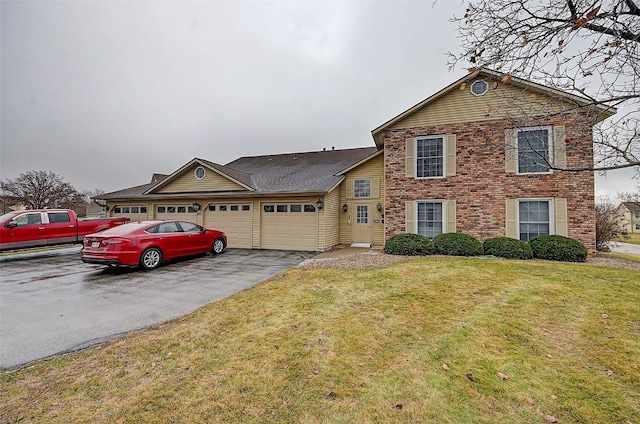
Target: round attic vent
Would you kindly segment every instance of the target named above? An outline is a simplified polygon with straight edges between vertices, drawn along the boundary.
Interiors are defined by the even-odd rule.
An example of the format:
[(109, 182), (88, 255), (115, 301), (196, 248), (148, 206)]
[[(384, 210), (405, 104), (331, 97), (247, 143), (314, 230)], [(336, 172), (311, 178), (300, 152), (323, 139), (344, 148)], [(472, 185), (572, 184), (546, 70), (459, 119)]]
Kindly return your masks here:
[(473, 82), (470, 88), (471, 91), (473, 95), (477, 96), (481, 96), (485, 94), (488, 90), (488, 83), (484, 80), (478, 80)]

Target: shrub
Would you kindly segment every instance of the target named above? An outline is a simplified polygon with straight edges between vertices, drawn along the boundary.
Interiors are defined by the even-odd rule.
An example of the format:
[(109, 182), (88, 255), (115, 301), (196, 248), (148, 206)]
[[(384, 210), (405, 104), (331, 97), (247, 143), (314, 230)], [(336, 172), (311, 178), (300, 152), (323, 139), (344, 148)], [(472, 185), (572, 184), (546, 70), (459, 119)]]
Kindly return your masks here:
[(511, 259), (520, 259), (524, 260), (531, 259), (533, 255), (531, 248), (527, 242), (507, 237), (499, 237), (495, 238), (486, 239), (483, 245), (484, 253), (488, 255), (493, 255), (499, 257)]
[(557, 235), (542, 235), (533, 238), (529, 241), (534, 257), (538, 258), (558, 261), (577, 262), (585, 262), (588, 254), (586, 247), (582, 243), (577, 240)]
[(474, 256), (483, 255), (482, 243), (469, 234), (457, 233), (441, 233), (433, 239), (434, 245), (437, 253), (444, 255), (459, 256)]
[(435, 250), (432, 240), (426, 237), (416, 234), (403, 233), (392, 236), (385, 244), (384, 248), (384, 252), (388, 254), (397, 255), (420, 256), (433, 254)]

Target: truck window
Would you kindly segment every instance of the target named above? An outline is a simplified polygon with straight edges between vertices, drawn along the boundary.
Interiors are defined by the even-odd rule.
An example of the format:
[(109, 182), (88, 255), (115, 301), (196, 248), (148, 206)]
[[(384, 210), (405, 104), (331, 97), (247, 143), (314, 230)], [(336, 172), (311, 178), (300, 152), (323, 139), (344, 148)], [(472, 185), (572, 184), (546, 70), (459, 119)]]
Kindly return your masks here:
[(18, 227), (28, 225), (40, 224), (42, 223), (41, 218), (41, 214), (39, 213), (26, 213), (28, 214), (23, 214), (15, 218), (14, 220), (17, 224)]
[(70, 222), (71, 220), (68, 213), (66, 212), (47, 212), (50, 224), (51, 223), (59, 223)]

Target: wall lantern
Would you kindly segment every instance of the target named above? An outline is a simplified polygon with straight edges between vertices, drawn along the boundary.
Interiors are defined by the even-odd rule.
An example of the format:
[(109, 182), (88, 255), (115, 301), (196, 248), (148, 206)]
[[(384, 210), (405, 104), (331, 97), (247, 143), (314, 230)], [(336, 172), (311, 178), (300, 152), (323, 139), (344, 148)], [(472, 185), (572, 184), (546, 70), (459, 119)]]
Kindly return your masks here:
[(377, 209), (380, 213), (382, 210), (382, 206), (380, 202), (378, 202), (376, 206)]
[(104, 204), (106, 205), (102, 205), (102, 207), (105, 212), (109, 211), (109, 209), (110, 209), (108, 205)]
[(318, 201), (316, 203), (317, 208), (320, 210), (323, 208), (324, 204), (325, 203), (321, 200), (323, 199), (318, 199)]
[(347, 212), (348, 208), (348, 206), (346, 202), (342, 207), (343, 211), (346, 212)]
[(197, 212), (200, 210), (201, 206), (199, 203), (195, 202), (191, 205), (191, 206), (193, 210), (195, 210)]

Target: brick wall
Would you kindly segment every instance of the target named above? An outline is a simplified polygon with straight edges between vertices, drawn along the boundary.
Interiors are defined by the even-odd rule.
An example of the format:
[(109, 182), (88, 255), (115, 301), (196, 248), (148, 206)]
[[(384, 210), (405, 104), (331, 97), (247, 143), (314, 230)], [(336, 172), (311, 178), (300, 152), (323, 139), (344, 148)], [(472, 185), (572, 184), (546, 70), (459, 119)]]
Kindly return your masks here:
[[(405, 201), (429, 199), (456, 200), (456, 219), (458, 232), (470, 234), (483, 241), (492, 237), (505, 236), (505, 205), (507, 199), (534, 197), (567, 198), (568, 236), (580, 240), (593, 255), (595, 248), (594, 173), (590, 171), (577, 172), (555, 171), (551, 174), (533, 175), (518, 175), (505, 173), (504, 129), (514, 127), (514, 122), (505, 120), (496, 120), (449, 125), (386, 130), (385, 135), (385, 176), (386, 180), (385, 217), (385, 238), (389, 238), (395, 234), (405, 232)], [(418, 136), (456, 133), (457, 158), (456, 175), (442, 179), (413, 179), (405, 176), (405, 139)], [(529, 121), (525, 126), (548, 125), (564, 125), (566, 130), (567, 168), (590, 167), (593, 163), (593, 148), (591, 127), (580, 123), (580, 114), (573, 114), (568, 117), (558, 117), (542, 121)]]

